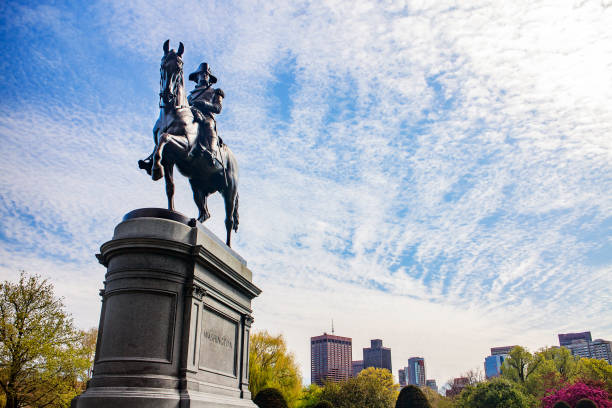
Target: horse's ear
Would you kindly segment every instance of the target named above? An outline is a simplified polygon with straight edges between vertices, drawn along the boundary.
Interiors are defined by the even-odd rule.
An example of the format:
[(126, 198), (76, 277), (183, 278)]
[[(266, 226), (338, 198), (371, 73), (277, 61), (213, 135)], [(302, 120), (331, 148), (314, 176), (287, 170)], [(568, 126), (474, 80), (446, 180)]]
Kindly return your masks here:
[(178, 56), (181, 57), (184, 51), (184, 46), (182, 42), (180, 42), (179, 45), (177, 53)]
[(169, 39), (165, 41), (163, 45), (164, 55), (168, 54), (169, 50)]

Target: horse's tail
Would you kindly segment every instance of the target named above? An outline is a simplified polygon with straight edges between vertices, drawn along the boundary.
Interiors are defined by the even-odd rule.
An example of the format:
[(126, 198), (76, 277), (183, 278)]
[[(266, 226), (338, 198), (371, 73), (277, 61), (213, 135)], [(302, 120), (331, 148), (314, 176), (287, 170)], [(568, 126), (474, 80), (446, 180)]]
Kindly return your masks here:
[(238, 210), (239, 204), (239, 196), (238, 192), (236, 192), (235, 203), (234, 201), (233, 220), (233, 230), (236, 231), (238, 230), (239, 218)]

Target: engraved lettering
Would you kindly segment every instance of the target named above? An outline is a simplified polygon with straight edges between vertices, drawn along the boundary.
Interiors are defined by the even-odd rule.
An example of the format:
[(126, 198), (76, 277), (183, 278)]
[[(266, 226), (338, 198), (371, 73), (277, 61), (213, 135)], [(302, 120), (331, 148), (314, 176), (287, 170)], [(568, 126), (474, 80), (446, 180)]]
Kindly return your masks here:
[(204, 330), (203, 334), (205, 338), (209, 340), (210, 342), (221, 345), (221, 346), (226, 347), (230, 349), (233, 348), (233, 344), (231, 340), (227, 337), (226, 336), (222, 336), (211, 331), (205, 330)]

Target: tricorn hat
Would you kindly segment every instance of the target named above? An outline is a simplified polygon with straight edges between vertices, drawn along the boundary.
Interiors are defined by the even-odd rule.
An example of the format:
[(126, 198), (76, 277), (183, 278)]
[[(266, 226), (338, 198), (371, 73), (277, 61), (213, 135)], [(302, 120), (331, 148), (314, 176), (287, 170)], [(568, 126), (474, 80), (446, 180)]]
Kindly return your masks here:
[(188, 78), (189, 80), (197, 83), (197, 75), (202, 72), (206, 72), (209, 76), (209, 80), (210, 84), (213, 84), (217, 82), (217, 78), (212, 74), (209, 66), (208, 63), (204, 62), (199, 65), (199, 66), (196, 71), (190, 74)]

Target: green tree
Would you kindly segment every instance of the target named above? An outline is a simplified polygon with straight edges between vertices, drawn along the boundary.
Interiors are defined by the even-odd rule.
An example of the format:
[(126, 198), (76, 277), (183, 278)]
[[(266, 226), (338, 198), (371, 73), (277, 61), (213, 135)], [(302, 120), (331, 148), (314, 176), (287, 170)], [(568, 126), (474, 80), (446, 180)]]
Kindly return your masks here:
[(273, 388), (265, 388), (258, 392), (253, 401), (259, 408), (289, 408), (283, 396), (277, 389)]
[(38, 276), (29, 276), (22, 272), (18, 282), (3, 281), (0, 285), (0, 386), (5, 396), (7, 408), (32, 407), (67, 407), (71, 399), (80, 391), (79, 378), (85, 378), (90, 364), (87, 351), (83, 346), (83, 334), (76, 330), (69, 315), (65, 312), (61, 299), (55, 297), (52, 285)]
[(602, 383), (604, 389), (612, 396), (612, 365), (601, 359), (581, 358), (577, 364), (575, 375), (576, 378), (585, 382), (586, 383)]
[(533, 369), (527, 378), (524, 383), (526, 391), (530, 394), (539, 399), (545, 395), (546, 391), (558, 387), (559, 385), (571, 380), (576, 375), (577, 360), (567, 348), (550, 347), (536, 352), (533, 357), (533, 361), (538, 363), (532, 363)]
[(264, 388), (274, 388), (280, 391), (290, 407), (295, 407), (299, 399), (302, 387), (298, 366), (292, 353), (288, 352), (286, 344), (282, 335), (273, 336), (264, 331), (253, 333), (250, 338), (249, 363), (249, 389), (254, 397)]
[(512, 349), (502, 365), (501, 372), (501, 377), (517, 383), (524, 386), (529, 377), (539, 366), (544, 359), (540, 356), (535, 356), (522, 347), (517, 346)]
[(322, 392), (322, 388), (317, 385), (313, 383), (303, 389), (297, 406), (300, 408), (313, 408), (321, 401), (320, 396)]
[(370, 367), (360, 372), (357, 377), (351, 378), (344, 382), (340, 383), (327, 383), (323, 388), (320, 399), (330, 401), (335, 408), (394, 408), (397, 397), (399, 385), (394, 383), (392, 374), (388, 370), (379, 368)]
[(420, 388), (414, 385), (409, 385), (402, 388), (396, 401), (395, 408), (432, 408), (432, 407), (428, 400), (426, 395), (422, 392)]
[(441, 395), (441, 394), (428, 387), (422, 387), (422, 392), (424, 393), (432, 408), (453, 408), (453, 403), (451, 399)]
[(533, 406), (533, 400), (522, 392), (520, 387), (510, 381), (503, 379), (494, 379), (489, 381), (479, 383), (475, 386), (467, 386), (461, 393), (455, 403), (455, 408), (527, 408)]

